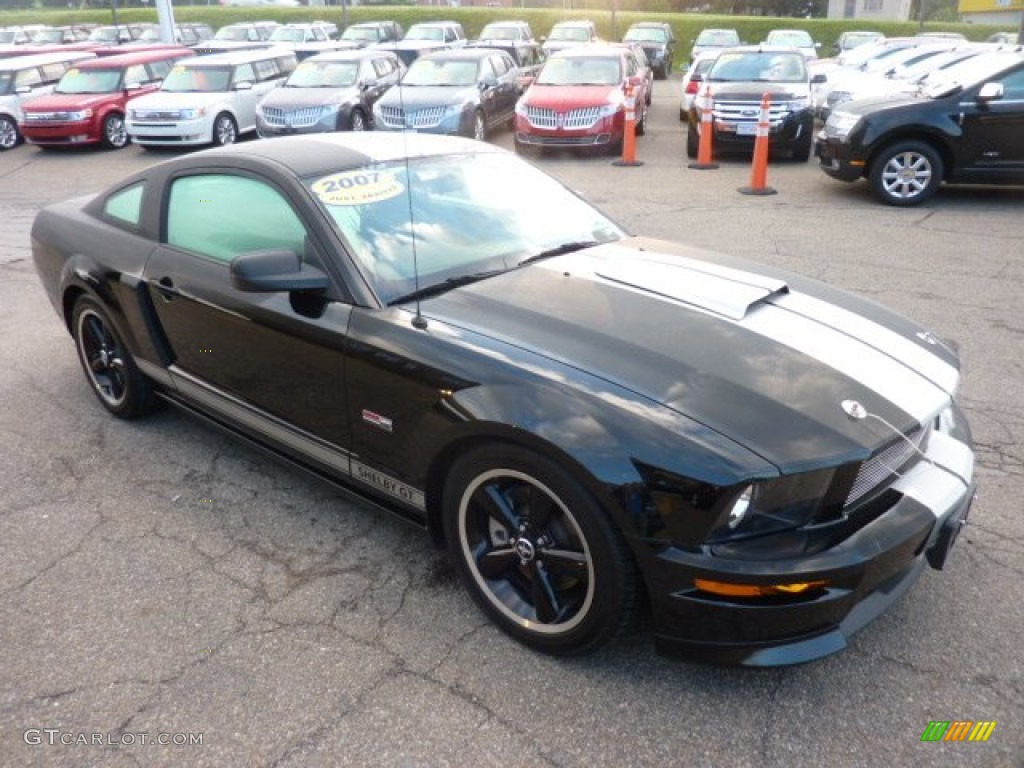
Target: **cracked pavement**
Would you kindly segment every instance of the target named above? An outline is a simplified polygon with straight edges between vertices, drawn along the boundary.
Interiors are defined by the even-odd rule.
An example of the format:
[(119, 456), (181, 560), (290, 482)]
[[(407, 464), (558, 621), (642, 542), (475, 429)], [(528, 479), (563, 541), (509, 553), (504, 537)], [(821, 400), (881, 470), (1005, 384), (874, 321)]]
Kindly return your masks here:
[[(771, 164), (768, 181), (780, 194), (753, 199), (735, 192), (750, 176), (746, 161), (726, 159), (718, 171), (687, 170), (674, 85), (659, 82), (648, 135), (638, 141), (640, 168), (613, 169), (606, 158), (537, 160), (635, 232), (693, 243), (792, 269), (877, 299), (959, 343), (966, 364), (962, 398), (976, 436), (980, 495), (945, 572), (929, 571), (894, 608), (856, 635), (846, 652), (802, 667), (769, 671), (718, 668), (655, 656), (649, 624), (586, 659), (552, 659), (531, 653), (496, 631), (461, 589), (448, 562), (421, 531), (350, 502), (330, 488), (171, 408), (141, 422), (123, 423), (109, 418), (86, 387), (70, 340), (44, 296), (31, 265), (28, 230), (40, 205), (94, 191), (164, 156), (132, 147), (120, 152), (43, 152), (25, 145), (0, 155), (0, 664), (0, 764), (15, 766), (756, 766), (1024, 766), (1023, 533), (1018, 484), (1024, 474), (1024, 189), (946, 190), (924, 209), (898, 210), (874, 204), (866, 187), (829, 181), (813, 165)], [(933, 720), (997, 720), (987, 744), (919, 742), (925, 726)], [(30, 744), (24, 732), (32, 728), (104, 737), (100, 745)], [(160, 733), (202, 735), (202, 745), (142, 745)]]

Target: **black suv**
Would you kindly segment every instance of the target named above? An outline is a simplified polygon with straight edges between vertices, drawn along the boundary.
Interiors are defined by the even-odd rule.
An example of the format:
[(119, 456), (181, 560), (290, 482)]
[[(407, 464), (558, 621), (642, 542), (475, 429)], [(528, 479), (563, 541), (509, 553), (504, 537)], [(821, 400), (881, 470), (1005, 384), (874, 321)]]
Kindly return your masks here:
[(830, 114), (816, 145), (822, 171), (833, 178), (849, 182), (866, 176), (879, 200), (890, 205), (911, 206), (929, 199), (943, 182), (970, 184), (1024, 184), (1024, 142), (1021, 138), (1024, 121), (1024, 54), (1017, 52), (995, 52), (979, 55), (945, 71), (941, 80), (928, 86), (923, 93), (846, 102)]
[(670, 24), (662, 22), (638, 22), (630, 26), (623, 38), (623, 42), (633, 43), (642, 47), (655, 76), (661, 79), (665, 79), (671, 74), (676, 47), (674, 32)]
[[(804, 56), (798, 49), (752, 46), (725, 50), (717, 58), (702, 81), (710, 86), (713, 112), (713, 146), (715, 150), (749, 150), (753, 148), (763, 94), (770, 97), (769, 121), (769, 150), (788, 152), (795, 161), (805, 162), (809, 159), (814, 141), (813, 128), (814, 118), (811, 105), (811, 83), (825, 82), (825, 74), (809, 76)], [(700, 112), (706, 97), (703, 87), (692, 103), (688, 115), (687, 156), (694, 159), (698, 153), (700, 129)]]

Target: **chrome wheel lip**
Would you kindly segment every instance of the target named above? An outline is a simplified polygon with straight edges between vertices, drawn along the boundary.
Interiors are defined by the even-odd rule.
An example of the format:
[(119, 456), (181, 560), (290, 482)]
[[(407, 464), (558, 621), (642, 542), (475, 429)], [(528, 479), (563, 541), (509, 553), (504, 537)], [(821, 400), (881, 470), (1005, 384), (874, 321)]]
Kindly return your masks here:
[(116, 339), (110, 331), (103, 317), (91, 308), (86, 308), (78, 315), (76, 339), (80, 356), (91, 386), (101, 399), (111, 407), (116, 408), (124, 404), (128, 393), (128, 389), (123, 358), (124, 353)]
[(18, 142), (18, 133), (16, 123), (6, 118), (0, 119), (0, 149), (10, 149), (16, 146)]
[(895, 199), (906, 200), (913, 199), (925, 193), (932, 180), (934, 169), (926, 156), (917, 152), (908, 151), (898, 153), (887, 160), (881, 174), (881, 182), (886, 193)]
[[(552, 490), (532, 476), (513, 469), (494, 469), (477, 475), (463, 492), (458, 509), (458, 536), (463, 558), (474, 581), (490, 604), (506, 618), (521, 628), (540, 635), (552, 636), (565, 634), (577, 628), (587, 617), (594, 602), (596, 583), (594, 564), (590, 549), (576, 519), (558, 496)], [(534, 609), (529, 617), (510, 607), (495, 590), (503, 585), (506, 595), (516, 590), (507, 580), (487, 580), (480, 571), (474, 553), (474, 543), (469, 541), (467, 524), (470, 514), (470, 504), (477, 491), (499, 478), (504, 481), (514, 480), (529, 484), (546, 495), (553, 503), (563, 521), (581, 549), (586, 561), (587, 581), (585, 597), (569, 618), (559, 622), (545, 623), (535, 619), (536, 609), (532, 604), (520, 597), (516, 602)], [(512, 545), (514, 549), (526, 565), (544, 552), (531, 543), (529, 547)]]

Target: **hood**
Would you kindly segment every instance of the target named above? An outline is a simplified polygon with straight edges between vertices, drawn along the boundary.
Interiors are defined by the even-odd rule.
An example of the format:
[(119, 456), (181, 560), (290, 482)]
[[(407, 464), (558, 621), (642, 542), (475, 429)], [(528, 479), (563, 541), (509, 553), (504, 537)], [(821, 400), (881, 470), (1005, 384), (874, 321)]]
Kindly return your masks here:
[(841, 103), (836, 106), (836, 110), (861, 115), (871, 113), (889, 111), (920, 105), (922, 100), (929, 101), (924, 97), (918, 96), (916, 91), (912, 93), (896, 92), (867, 97)]
[(359, 91), (355, 86), (342, 88), (299, 88), (283, 86), (270, 91), (261, 102), (261, 106), (271, 106), (284, 109), (327, 105), (342, 104), (356, 99)]
[(474, 86), (406, 86), (390, 88), (381, 98), (378, 103), (383, 105), (408, 109), (436, 106), (444, 106), (465, 103), (478, 100), (480, 90)]
[(534, 83), (525, 97), (525, 103), (532, 107), (547, 108), (561, 110), (609, 104), (615, 92), (622, 93), (621, 88), (617, 85), (608, 86), (604, 85), (585, 86), (575, 85), (568, 86), (542, 85)]
[(557, 361), (689, 417), (759, 454), (786, 474), (863, 458), (895, 436), (874, 422), (852, 421), (841, 408), (843, 400), (855, 400), (902, 431), (926, 421), (948, 405), (959, 378), (957, 355), (910, 322), (878, 306), (806, 278), (748, 270), (748, 264), (670, 243), (635, 238), (547, 260), (423, 301), (421, 309), (428, 317), (488, 338), (491, 345), (505, 345), (505, 356), (521, 359), (535, 355)]
[(119, 101), (124, 98), (124, 91), (116, 91), (111, 93), (95, 94), (52, 94), (35, 98), (23, 106), (23, 111), (30, 112), (51, 112), (76, 111), (89, 108), (94, 108), (102, 104)]
[(794, 100), (807, 98), (810, 92), (810, 87), (808, 83), (797, 83), (787, 82), (783, 83), (743, 82), (730, 83), (722, 82), (710, 82), (713, 97), (730, 100), (747, 101), (760, 103), (763, 94), (768, 94), (774, 102), (782, 100)]

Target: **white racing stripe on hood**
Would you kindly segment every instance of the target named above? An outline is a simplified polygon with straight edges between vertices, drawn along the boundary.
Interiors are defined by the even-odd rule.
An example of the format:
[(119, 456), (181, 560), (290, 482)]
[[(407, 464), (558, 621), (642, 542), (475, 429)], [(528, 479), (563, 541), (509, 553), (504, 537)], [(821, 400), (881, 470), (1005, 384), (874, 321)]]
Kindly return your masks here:
[[(864, 317), (808, 295), (791, 292), (785, 283), (754, 273), (694, 260), (603, 245), (598, 254), (582, 252), (542, 265), (548, 268), (590, 274), (594, 278), (668, 302), (687, 304), (799, 352), (831, 368), (877, 393), (923, 424), (948, 405), (960, 374), (938, 357), (895, 332)], [(614, 263), (621, 253), (622, 264)]]
[(871, 345), (812, 319), (766, 303), (739, 322), (740, 326), (807, 355), (871, 389), (922, 423), (936, 414), (950, 402), (949, 394), (901, 362), (879, 351)]
[(770, 303), (808, 317), (858, 339), (868, 340), (870, 344), (882, 352), (918, 372), (942, 389), (951, 396), (955, 394), (959, 379), (959, 371), (941, 358), (902, 335), (861, 315), (849, 311), (838, 306), (802, 293), (774, 296)]

